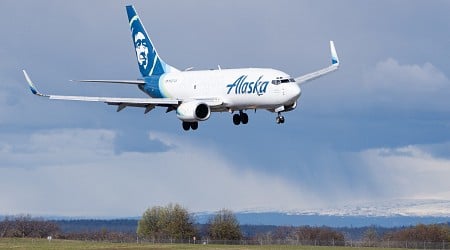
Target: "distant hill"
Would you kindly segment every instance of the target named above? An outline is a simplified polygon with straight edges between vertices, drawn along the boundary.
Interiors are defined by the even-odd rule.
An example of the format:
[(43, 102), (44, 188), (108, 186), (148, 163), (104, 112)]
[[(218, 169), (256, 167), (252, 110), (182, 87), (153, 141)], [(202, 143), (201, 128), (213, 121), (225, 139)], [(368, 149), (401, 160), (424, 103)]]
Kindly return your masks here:
[[(425, 200), (393, 200), (378, 202), (372, 202), (356, 204), (333, 208), (326, 208), (311, 210), (289, 211), (271, 211), (268, 209), (256, 209), (245, 211), (235, 213), (241, 224), (258, 225), (274, 225), (279, 226), (283, 225), (296, 226), (308, 225), (313, 226), (348, 227), (362, 227), (374, 225), (385, 227), (395, 227), (415, 225), (420, 223), (424, 224), (445, 223), (450, 221), (450, 201), (446, 200), (435, 200), (431, 199)], [(195, 213), (198, 223), (206, 223), (208, 218), (215, 213), (205, 212), (203, 213)]]
[[(348, 216), (326, 215), (291, 214), (279, 212), (246, 212), (244, 213), (235, 213), (239, 221), (243, 225), (263, 225), (286, 226), (301, 226), (305, 225), (314, 226), (345, 227), (364, 227), (374, 225), (384, 227), (397, 227), (414, 225), (419, 224), (423, 224), (446, 223), (450, 221), (450, 217), (404, 216)], [(196, 215), (196, 221), (202, 224), (207, 223), (208, 219), (213, 214), (204, 213)]]
[(111, 232), (135, 233), (137, 228), (138, 223), (138, 219), (115, 219), (109, 220), (99, 219), (75, 219), (71, 220), (66, 219), (62, 220), (51, 220), (59, 226), (61, 231), (65, 233), (82, 232), (95, 232), (103, 230), (107, 230)]

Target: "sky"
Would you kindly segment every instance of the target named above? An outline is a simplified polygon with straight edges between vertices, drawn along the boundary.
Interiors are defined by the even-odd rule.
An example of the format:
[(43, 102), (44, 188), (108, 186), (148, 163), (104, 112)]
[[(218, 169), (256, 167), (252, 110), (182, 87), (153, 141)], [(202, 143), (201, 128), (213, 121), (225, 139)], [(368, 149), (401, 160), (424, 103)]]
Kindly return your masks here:
[[(216, 211), (224, 207), (233, 210), (297, 211), (397, 199), (450, 199), (450, 32), (450, 1), (349, 1), (205, 1), (43, 1), (2, 0), (0, 8), (0, 214), (118, 217), (140, 216), (148, 207), (179, 203), (192, 212)], [(285, 114), (286, 124), (275, 124), (275, 114), (265, 111), (249, 112), (249, 125), (234, 127), (230, 113), (213, 113), (208, 121), (200, 123), (197, 131), (184, 132), (174, 112), (166, 114), (164, 109), (158, 108), (145, 115), (143, 109), (129, 108), (117, 113), (115, 107), (99, 103), (52, 101), (31, 95), (21, 71), (25, 68), (41, 92), (68, 95), (146, 97), (136, 87), (110, 84), (73, 83), (69, 79), (136, 79), (140, 76), (130, 35), (125, 8), (126, 4), (134, 4), (161, 57), (169, 64), (180, 69), (192, 67), (198, 69), (254, 67), (276, 68), (296, 77), (327, 66), (330, 62), (329, 40), (334, 40), (342, 64), (338, 71), (302, 86), (302, 94), (296, 110)]]

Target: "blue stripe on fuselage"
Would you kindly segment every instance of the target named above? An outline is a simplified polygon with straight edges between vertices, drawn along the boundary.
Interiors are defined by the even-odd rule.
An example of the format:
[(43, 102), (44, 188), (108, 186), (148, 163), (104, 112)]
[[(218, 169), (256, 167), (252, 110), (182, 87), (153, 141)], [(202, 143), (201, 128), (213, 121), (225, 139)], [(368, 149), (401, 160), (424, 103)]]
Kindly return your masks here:
[(164, 94), (161, 91), (160, 84), (160, 80), (162, 76), (150, 76), (144, 78), (145, 82), (145, 85), (142, 86), (141, 84), (140, 89), (153, 98), (165, 98)]

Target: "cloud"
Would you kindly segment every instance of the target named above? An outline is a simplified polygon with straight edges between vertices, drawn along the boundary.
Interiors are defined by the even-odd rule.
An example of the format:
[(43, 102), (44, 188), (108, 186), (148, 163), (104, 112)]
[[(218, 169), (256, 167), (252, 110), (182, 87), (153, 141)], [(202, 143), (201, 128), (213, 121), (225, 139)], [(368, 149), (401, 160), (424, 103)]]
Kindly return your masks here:
[[(233, 157), (225, 154), (213, 144), (200, 144), (187, 138), (155, 131), (150, 132), (148, 138), (165, 146), (165, 151), (151, 152), (116, 151), (117, 132), (103, 129), (59, 129), (35, 132), (16, 141), (17, 137), (3, 138), (0, 147), (1, 168), (0, 185), (0, 214), (28, 213), (43, 215), (94, 216), (137, 216), (150, 206), (178, 202), (193, 211), (213, 211), (224, 207), (236, 210), (257, 209), (274, 210), (300, 210), (331, 206), (335, 204), (350, 204), (361, 199), (427, 198), (450, 199), (450, 184), (445, 180), (450, 174), (450, 160), (442, 155), (442, 145), (413, 145), (395, 148), (376, 148), (350, 153), (324, 151), (320, 160), (306, 161), (307, 169), (303, 169), (303, 176), (295, 180), (283, 177), (275, 172), (267, 173), (253, 166), (239, 164)], [(433, 153), (436, 147), (438, 154)]]
[[(436, 156), (432, 149), (437, 148), (440, 152), (441, 144), (435, 145), (411, 145), (395, 148), (380, 148), (364, 150), (358, 154), (362, 166), (368, 169), (367, 174), (371, 175), (372, 179), (376, 180), (378, 187), (384, 192), (384, 196), (391, 196), (391, 198), (424, 198), (445, 199), (450, 200), (450, 182), (447, 180), (450, 175), (450, 159), (447, 152), (447, 156)], [(448, 145), (447, 142), (442, 145)]]
[(389, 58), (384, 61), (378, 62), (373, 70), (367, 72), (365, 82), (367, 87), (375, 90), (382, 89), (395, 91), (414, 92), (419, 92), (432, 93), (449, 87), (449, 81), (445, 74), (428, 62), (425, 63), (421, 66), (416, 64), (408, 65), (402, 65), (396, 60), (392, 58)]
[(12, 169), (13, 168), (22, 168), (33, 169), (41, 167), (59, 167), (66, 164), (83, 164), (87, 162), (97, 162), (105, 159), (111, 156), (111, 152), (113, 152), (115, 135), (112, 131), (97, 129), (56, 129), (32, 134), (26, 137), (20, 136), (13, 136), (13, 142), (3, 142), (0, 146), (0, 154), (2, 161), (0, 168)]
[(372, 201), (383, 201), (397, 199), (435, 199), (450, 200), (450, 183), (447, 179), (450, 174), (450, 153), (449, 149), (450, 141), (436, 144), (415, 144), (396, 147), (377, 147), (353, 151), (341, 152), (332, 149), (322, 150), (315, 149), (309, 154), (301, 151), (297, 152), (297, 157), (302, 160), (297, 165), (297, 170), (291, 170), (290, 174), (307, 186), (309, 192), (320, 198), (324, 207), (332, 207), (356, 204), (361, 201), (365, 202)]
[(396, 58), (389, 57), (384, 60), (373, 62), (365, 70), (363, 67), (356, 69), (356, 63), (348, 66), (344, 62), (339, 71), (334, 74), (333, 79), (318, 85), (306, 84), (303, 99), (300, 104), (308, 109), (308, 112), (323, 112), (327, 114), (355, 114), (373, 114), (384, 117), (387, 112), (390, 118), (393, 114), (404, 115), (405, 111), (410, 115), (415, 115), (421, 112), (450, 112), (450, 81), (445, 71), (440, 69), (430, 62), (426, 62), (422, 64), (402, 64)]
[(16, 213), (51, 214), (81, 216), (85, 215), (112, 216), (139, 215), (146, 207), (154, 205), (163, 205), (170, 202), (178, 202), (195, 211), (215, 210), (225, 207), (238, 210), (259, 207), (274, 209), (308, 207), (305, 203), (316, 200), (297, 186), (279, 177), (258, 172), (255, 168), (241, 166), (229, 161), (212, 147), (197, 145), (181, 138), (157, 132), (151, 132), (149, 137), (171, 147), (165, 152), (129, 152), (115, 153), (114, 148), (115, 131), (106, 130), (80, 129), (64, 129), (57, 130), (41, 131), (30, 135), (26, 141), (3, 143), (0, 147), (0, 158), (2, 158), (2, 174), (0, 178), (0, 213)]
[(401, 109), (432, 110), (436, 111), (449, 110), (450, 102), (447, 96), (450, 95), (450, 82), (446, 75), (432, 64), (427, 62), (422, 65), (412, 64), (401, 64), (393, 58), (389, 58), (385, 60), (378, 62), (373, 69), (366, 71), (363, 77), (363, 90), (362, 95), (371, 100), (372, 104), (383, 107), (388, 106), (393, 109)]

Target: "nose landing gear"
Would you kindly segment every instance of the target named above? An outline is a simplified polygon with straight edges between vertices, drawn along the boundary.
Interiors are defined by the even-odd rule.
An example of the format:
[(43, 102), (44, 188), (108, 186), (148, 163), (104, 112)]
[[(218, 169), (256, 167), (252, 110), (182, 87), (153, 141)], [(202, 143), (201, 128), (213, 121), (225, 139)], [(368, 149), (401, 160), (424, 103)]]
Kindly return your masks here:
[(281, 112), (278, 112), (278, 116), (276, 118), (276, 123), (278, 124), (282, 124), (286, 121), (285, 120), (284, 116), (281, 115)]

